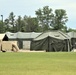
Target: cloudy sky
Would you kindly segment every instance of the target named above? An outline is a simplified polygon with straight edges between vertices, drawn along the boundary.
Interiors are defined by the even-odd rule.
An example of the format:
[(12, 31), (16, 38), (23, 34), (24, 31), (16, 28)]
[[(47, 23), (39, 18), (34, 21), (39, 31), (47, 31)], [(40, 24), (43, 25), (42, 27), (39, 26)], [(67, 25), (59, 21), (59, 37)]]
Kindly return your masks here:
[(23, 17), (25, 15), (34, 17), (35, 15), (36, 17), (35, 12), (36, 10), (45, 6), (48, 6), (53, 9), (53, 11), (56, 9), (62, 9), (66, 10), (67, 16), (68, 16), (68, 20), (67, 24), (66, 24), (69, 29), (69, 27), (72, 28), (76, 28), (76, 20), (75, 22), (76, 18), (76, 0), (0, 0), (0, 14), (3, 15), (4, 19), (7, 18), (10, 12), (15, 12), (13, 13), (17, 16), (21, 15)]

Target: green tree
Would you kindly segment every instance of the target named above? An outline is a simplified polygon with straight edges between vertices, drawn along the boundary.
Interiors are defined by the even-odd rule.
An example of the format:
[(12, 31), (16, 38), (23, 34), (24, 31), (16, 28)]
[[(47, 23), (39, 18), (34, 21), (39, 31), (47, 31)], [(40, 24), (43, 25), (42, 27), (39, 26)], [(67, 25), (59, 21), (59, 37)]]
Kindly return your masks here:
[(52, 9), (50, 8), (48, 7), (50, 6), (45, 6), (41, 9), (38, 9), (35, 14), (37, 15), (37, 18), (39, 22), (39, 24), (42, 28), (43, 31), (48, 30), (50, 26), (52, 17), (53, 17)]
[(29, 15), (29, 17), (25, 17), (24, 20), (25, 20), (25, 24), (26, 32), (37, 32), (38, 30), (38, 22), (37, 18), (33, 17), (32, 19)]
[(64, 26), (62, 30), (64, 32), (68, 32), (68, 30), (67, 26)]
[(16, 21), (16, 29), (17, 31), (21, 31), (22, 29), (22, 17), (20, 16), (18, 16), (18, 19)]
[(10, 31), (9, 20), (10, 19), (5, 19), (4, 23), (5, 27), (5, 31)]
[(52, 19), (51, 26), (52, 26), (54, 30), (60, 30), (64, 28), (65, 27), (67, 26), (65, 26), (67, 21), (68, 21), (68, 18), (65, 10), (61, 9), (56, 9), (55, 12), (54, 17)]
[(0, 21), (0, 33), (4, 33), (5, 32), (4, 23), (3, 19), (3, 15), (1, 15), (2, 19)]
[(72, 31), (76, 32), (76, 29), (70, 28), (68, 28), (67, 32), (72, 32)]
[(14, 29), (15, 25), (15, 16), (13, 12), (11, 12), (9, 16), (9, 21), (10, 25), (12, 25), (11, 29), (13, 27), (12, 33), (13, 32), (15, 32), (15, 27)]
[(4, 33), (5, 31), (5, 30), (4, 21), (3, 23), (1, 19), (0, 21), (0, 33)]

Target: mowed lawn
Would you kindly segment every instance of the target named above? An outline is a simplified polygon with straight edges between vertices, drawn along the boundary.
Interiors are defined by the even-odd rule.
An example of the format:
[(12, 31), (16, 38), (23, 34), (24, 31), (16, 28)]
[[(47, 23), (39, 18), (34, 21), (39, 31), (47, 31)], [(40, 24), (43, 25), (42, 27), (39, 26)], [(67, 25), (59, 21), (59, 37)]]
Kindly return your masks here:
[(42, 53), (38, 52), (40, 53), (34, 52), (27, 52), (23, 53), (17, 52), (19, 53), (10, 52), (6, 52), (4, 53), (0, 52), (0, 75), (76, 75), (76, 53), (72, 52), (40, 52)]

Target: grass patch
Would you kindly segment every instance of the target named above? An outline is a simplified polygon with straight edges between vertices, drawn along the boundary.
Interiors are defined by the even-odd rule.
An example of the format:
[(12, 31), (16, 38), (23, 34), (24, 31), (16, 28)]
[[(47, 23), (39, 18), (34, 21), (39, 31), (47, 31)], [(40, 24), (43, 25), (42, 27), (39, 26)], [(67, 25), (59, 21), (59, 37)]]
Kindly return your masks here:
[(10, 53), (11, 52), (1, 53), (0, 51), (0, 75), (65, 75), (63, 74), (68, 75), (76, 75), (76, 53), (72, 52), (47, 52), (35, 53), (31, 52), (33, 53), (27, 53), (29, 52), (25, 53), (12, 53), (14, 52)]

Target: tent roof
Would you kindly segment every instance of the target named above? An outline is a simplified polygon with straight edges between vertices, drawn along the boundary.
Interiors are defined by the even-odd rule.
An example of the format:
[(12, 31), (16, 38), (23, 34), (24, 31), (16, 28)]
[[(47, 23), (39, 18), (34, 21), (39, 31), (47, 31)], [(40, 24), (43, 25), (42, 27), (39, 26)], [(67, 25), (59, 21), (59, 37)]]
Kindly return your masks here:
[(6, 32), (5, 34), (7, 35), (9, 39), (16, 39), (17, 35), (16, 33)]
[(0, 40), (2, 40), (4, 38), (5, 34), (0, 34)]
[(6, 36), (7, 35), (9, 39), (17, 39), (15, 38), (24, 39), (29, 39), (34, 38), (41, 34), (42, 33), (30, 32), (25, 33), (27, 32), (18, 32), (16, 33), (6, 32)]
[(73, 32), (66, 33), (68, 34), (70, 38), (76, 38), (76, 32), (72, 31)]
[(34, 38), (41, 34), (42, 33), (30, 32), (25, 33), (27, 32), (18, 32), (17, 35), (18, 38), (23, 38), (27, 39)]
[(67, 34), (63, 33), (64, 32), (53, 30), (55, 31), (50, 31), (44, 32), (33, 40), (40, 40), (45, 38), (49, 36), (50, 37), (52, 37), (58, 39), (64, 40), (65, 39), (69, 39)]

